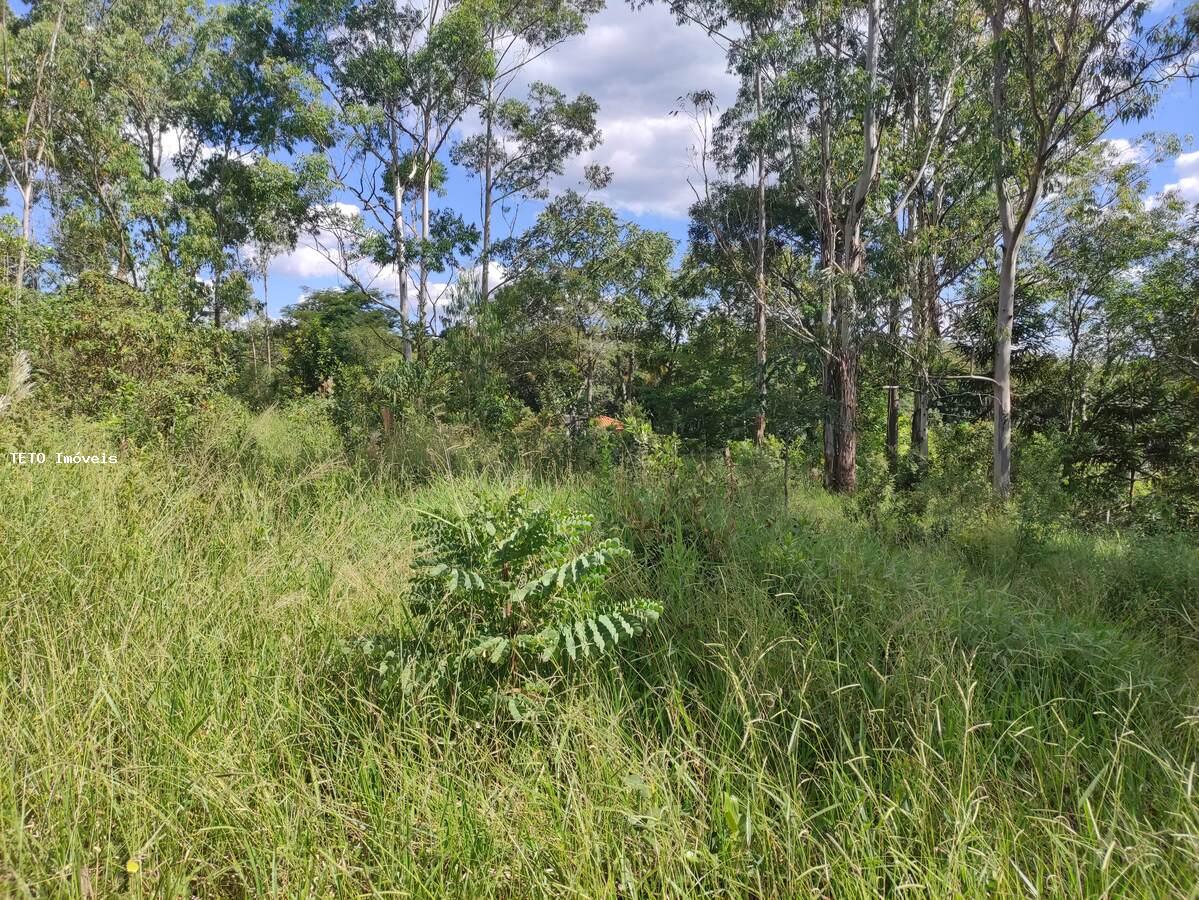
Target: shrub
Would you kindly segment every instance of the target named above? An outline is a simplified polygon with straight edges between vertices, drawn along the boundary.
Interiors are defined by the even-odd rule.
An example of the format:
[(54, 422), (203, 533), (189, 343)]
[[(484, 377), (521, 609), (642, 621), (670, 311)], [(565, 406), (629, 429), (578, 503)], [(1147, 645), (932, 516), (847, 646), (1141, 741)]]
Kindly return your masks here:
[(123, 437), (139, 440), (176, 431), (215, 393), (226, 372), (225, 350), (229, 335), (219, 331), (192, 325), (179, 310), (158, 310), (146, 296), (131, 287), (89, 272), (38, 310), (34, 365), (45, 384), (47, 400), (64, 412), (108, 419)]
[(607, 587), (612, 563), (631, 554), (615, 537), (584, 545), (593, 523), (589, 516), (528, 506), (519, 493), (501, 502), (484, 502), (466, 512), (446, 517), (424, 512), (416, 529), (424, 545), (409, 602), (416, 626), (411, 640), (393, 638), (363, 642), (362, 647), (379, 677), (405, 689), (417, 684), (437, 683), (462, 689), (484, 688), (483, 694), (503, 700), (507, 712), (516, 720), (528, 718), (549, 684), (547, 677), (595, 660), (639, 634), (660, 615), (661, 604), (645, 598), (617, 599)]

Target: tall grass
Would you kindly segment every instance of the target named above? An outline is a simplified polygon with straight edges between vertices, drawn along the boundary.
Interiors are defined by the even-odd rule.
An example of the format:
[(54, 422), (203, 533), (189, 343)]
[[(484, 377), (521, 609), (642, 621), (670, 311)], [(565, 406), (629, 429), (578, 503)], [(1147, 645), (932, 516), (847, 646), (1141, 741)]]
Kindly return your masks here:
[[(890, 543), (834, 499), (795, 486), (787, 509), (775, 476), (690, 467), (678, 478), (626, 472), (541, 482), (519, 474), (444, 474), (405, 484), (363, 473), (340, 457), (335, 436), (315, 419), (277, 411), (212, 429), (190, 452), (129, 451), (112, 467), (5, 466), (0, 485), (0, 894), (19, 896), (320, 896), (515, 897), (1195, 896), (1199, 881), (1194, 548), (1180, 542), (1061, 535), (1033, 542), (998, 520), (927, 543)], [(637, 553), (618, 581), (630, 594), (661, 598), (667, 610), (655, 635), (568, 688), (545, 721), (516, 729), (473, 720), (433, 698), (383, 707), (357, 684), (341, 650), (344, 639), (384, 629), (401, 618), (415, 509), (464, 506), (474, 494), (519, 486), (547, 500), (586, 508)], [(92, 449), (105, 435), (79, 426), (39, 425), (21, 441)]]
[(5, 393), (0, 394), (0, 419), (10, 414), (12, 409), (30, 397), (34, 389), (31, 359), (27, 351), (17, 351), (11, 358), (5, 386)]

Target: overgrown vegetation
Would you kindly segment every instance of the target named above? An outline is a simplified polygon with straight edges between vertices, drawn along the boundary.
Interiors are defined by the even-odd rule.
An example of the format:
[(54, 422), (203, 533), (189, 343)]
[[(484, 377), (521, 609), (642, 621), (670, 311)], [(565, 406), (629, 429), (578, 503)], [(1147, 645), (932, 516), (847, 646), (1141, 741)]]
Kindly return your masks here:
[[(778, 463), (746, 454), (732, 465), (689, 462), (676, 479), (628, 463), (604, 473), (538, 480), (517, 467), (426, 476), (406, 488), (350, 461), (321, 415), (270, 412), (250, 419), (221, 414), (186, 455), (134, 449), (115, 467), (14, 466), (0, 482), (3, 608), (0, 808), (8, 827), (0, 843), (5, 892), (66, 895), (341, 896), (389, 889), (419, 896), (879, 896), (911, 883), (934, 895), (1189, 895), (1199, 875), (1194, 642), (1199, 560), (1193, 544), (1171, 538), (1034, 529), (1001, 513), (954, 518), (954, 528), (892, 539), (850, 506), (795, 477), (785, 506)], [(468, 704), (439, 689), (386, 694), (343, 646), (440, 608), (444, 614), (429, 638), (442, 654), (478, 647), (489, 633), (533, 633), (544, 621), (640, 596), (658, 598), (665, 612), (644, 640), (620, 643), (552, 685), (552, 705), (534, 720)], [(476, 590), (445, 593), (448, 564), (480, 576), (491, 599), (565, 557), (571, 507), (633, 551), (604, 584), (564, 592), (537, 617), (512, 624)], [(22, 441), (91, 445), (105, 437), (92, 426), (26, 421)], [(538, 555), (500, 549), (511, 534), (524, 534)], [(504, 552), (530, 562), (501, 578)], [(428, 509), (447, 520), (430, 544)]]
[(613, 192), (632, 169), (651, 194), (657, 125), (617, 172), (601, 164), (601, 105), (532, 77), (569, 72), (599, 0), (278, 0), (38, 0), (0, 9), (0, 181), (15, 214), (0, 221), (0, 896), (103, 897), (1171, 897), (1199, 897), (1199, 548), (1199, 223), (1190, 175), (1162, 188), (1161, 166), (1199, 163), (1164, 130), (1113, 139), (1199, 70), (1199, 7), (1120, 0), (890, 0), (630, 3), (599, 37), (699, 26), (726, 66), (720, 91), (682, 85), (677, 113), (696, 136), (687, 215), (624, 214), (656, 203)]

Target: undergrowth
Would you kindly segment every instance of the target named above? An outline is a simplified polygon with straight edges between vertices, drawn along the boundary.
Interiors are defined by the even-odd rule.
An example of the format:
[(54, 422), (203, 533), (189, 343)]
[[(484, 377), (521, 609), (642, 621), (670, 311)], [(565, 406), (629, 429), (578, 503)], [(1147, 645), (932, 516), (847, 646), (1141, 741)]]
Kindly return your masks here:
[[(190, 452), (125, 449), (114, 467), (6, 466), (0, 484), (0, 817), (0, 894), (19, 896), (255, 896), (582, 897), (1193, 896), (1199, 877), (1195, 547), (1168, 537), (1025, 530), (997, 510), (925, 539), (896, 539), (849, 505), (795, 482), (786, 506), (776, 471), (690, 463), (664, 471), (631, 466), (542, 480), (513, 472), (428, 474), (417, 482), (388, 480), (347, 461), (316, 415), (276, 410), (208, 430)], [(532, 509), (575, 510), (630, 553), (587, 590), (501, 633), (532, 634), (571, 610), (648, 596), (665, 610), (650, 632), (551, 682), (553, 706), (535, 720), (500, 729), (440, 691), (381, 698), (346, 657), (345, 643), (425, 617), (451, 567), (444, 546), (421, 561), (422, 510), (459, 523), (479, 502), (516, 491)], [(475, 573), (501, 597), (576, 553), (561, 546), (506, 578), (493, 546)], [(29, 422), (19, 441), (100, 451), (108, 437), (96, 428)], [(451, 629), (454, 647), (480, 647), (495, 623)]]

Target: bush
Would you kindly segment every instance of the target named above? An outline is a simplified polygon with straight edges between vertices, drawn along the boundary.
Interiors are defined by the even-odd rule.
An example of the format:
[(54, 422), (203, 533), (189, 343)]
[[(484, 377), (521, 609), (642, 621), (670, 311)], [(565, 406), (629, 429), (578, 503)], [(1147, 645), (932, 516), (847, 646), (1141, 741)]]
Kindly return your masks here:
[(613, 562), (631, 555), (615, 537), (584, 545), (593, 523), (589, 516), (528, 506), (519, 493), (503, 501), (481, 503), (466, 512), (447, 516), (423, 512), (416, 530), (424, 545), (408, 607), (415, 620), (411, 634), (371, 639), (358, 644), (383, 685), (405, 689), (431, 684), (465, 690), (465, 697), (476, 697), (475, 687), (484, 687), (484, 696), (503, 701), (503, 709), (519, 721), (535, 712), (536, 698), (545, 696), (553, 676), (597, 658), (635, 636), (659, 617), (660, 604), (644, 598), (617, 599), (606, 586)]
[(157, 309), (141, 292), (101, 275), (89, 273), (32, 312), (32, 326), (26, 332), (33, 344), (34, 367), (45, 386), (42, 396), (61, 412), (107, 419), (121, 436), (138, 442), (184, 429), (198, 410), (212, 398), (227, 375), (227, 333), (192, 325), (180, 311)]

